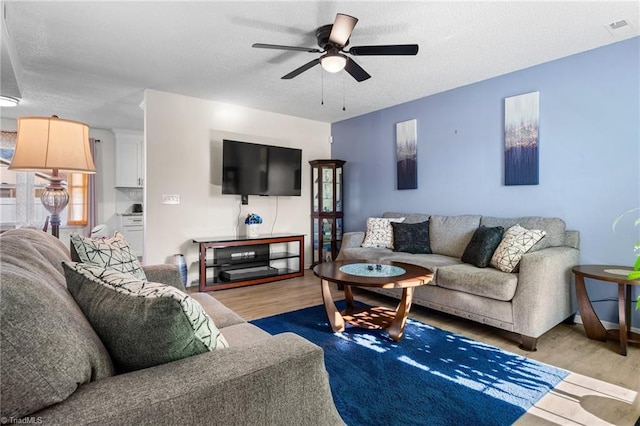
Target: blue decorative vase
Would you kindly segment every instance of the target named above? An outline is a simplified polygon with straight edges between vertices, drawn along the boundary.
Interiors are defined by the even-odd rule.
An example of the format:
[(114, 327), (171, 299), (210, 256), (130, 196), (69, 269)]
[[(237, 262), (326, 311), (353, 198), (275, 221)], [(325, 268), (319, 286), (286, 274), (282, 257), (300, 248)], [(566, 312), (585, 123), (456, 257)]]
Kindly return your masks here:
[(186, 287), (187, 281), (187, 268), (186, 261), (184, 255), (180, 254), (174, 254), (171, 259), (171, 264), (173, 264), (177, 266), (179, 274), (180, 274), (182, 281), (182, 282)]

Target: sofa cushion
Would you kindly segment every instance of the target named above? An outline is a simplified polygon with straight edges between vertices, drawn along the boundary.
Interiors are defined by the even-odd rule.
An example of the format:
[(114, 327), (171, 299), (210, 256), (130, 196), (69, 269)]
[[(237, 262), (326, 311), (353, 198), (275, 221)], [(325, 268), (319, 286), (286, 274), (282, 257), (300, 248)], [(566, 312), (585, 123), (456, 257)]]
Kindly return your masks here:
[(488, 266), (495, 250), (501, 242), (504, 232), (504, 228), (500, 226), (496, 227), (486, 227), (481, 225), (474, 233), (461, 258), (463, 262), (468, 263), (480, 268), (484, 268)]
[(219, 348), (228, 347), (227, 343), (214, 323), (198, 303), (185, 293), (171, 286), (138, 280), (129, 274), (117, 271), (111, 268), (94, 265), (65, 262), (64, 267), (68, 288), (108, 350), (117, 368), (122, 371), (131, 371), (166, 363)]
[(341, 250), (341, 258), (344, 260), (361, 260), (376, 261), (384, 259), (394, 254), (394, 252), (390, 249), (383, 248), (347, 247), (342, 247)]
[(474, 232), (480, 225), (480, 215), (463, 215), (461, 216), (431, 216), (429, 234), (432, 253), (460, 258), (472, 237)]
[(2, 417), (20, 418), (67, 399), (81, 384), (111, 376), (115, 373), (110, 357), (100, 340), (66, 288), (61, 262), (69, 259), (69, 253), (63, 244), (56, 238), (39, 230), (29, 229), (15, 229), (0, 234), (0, 265), (0, 367), (0, 409)]
[(434, 281), (437, 281), (437, 273), (440, 267), (444, 266), (455, 265), (462, 263), (460, 259), (448, 256), (433, 254), (413, 254), (401, 252), (392, 252), (390, 255), (384, 256), (379, 260), (388, 261), (402, 262), (421, 266), (430, 269), (434, 274)]
[(414, 223), (392, 222), (391, 223), (393, 230), (394, 247), (393, 250), (399, 252), (405, 252), (419, 254), (430, 254), (431, 252), (429, 237), (429, 221)]
[(510, 301), (513, 297), (517, 288), (518, 278), (517, 274), (502, 272), (492, 268), (483, 268), (481, 269), (469, 264), (461, 264), (450, 266), (442, 267), (438, 270), (437, 283), (439, 287), (450, 289), (502, 301)]
[[(204, 310), (214, 322), (217, 327), (221, 330), (225, 328), (236, 324), (245, 323), (246, 321), (236, 313), (227, 307), (208, 293), (196, 292), (194, 293), (190, 293), (190, 296), (201, 305)], [(229, 341), (226, 331), (224, 335)]]
[(430, 217), (429, 215), (420, 213), (408, 213), (390, 212), (386, 212), (381, 216), (384, 218), (404, 218), (403, 223), (418, 223), (428, 221)]
[(518, 225), (515, 225), (506, 230), (502, 240), (493, 255), (490, 264), (494, 267), (504, 272), (511, 272), (515, 270), (524, 254), (530, 250), (537, 242), (545, 237), (545, 231), (537, 230), (528, 230)]
[(501, 226), (507, 229), (517, 224), (529, 230), (538, 230), (545, 231), (546, 236), (543, 238), (530, 249), (531, 252), (550, 247), (566, 246), (566, 239), (565, 235), (566, 227), (565, 221), (559, 218), (531, 216), (531, 217), (508, 218), (482, 217), (481, 224), (490, 227)]
[(115, 232), (114, 237), (104, 238), (88, 238), (76, 233), (70, 234), (70, 240), (73, 245), (81, 263), (90, 263), (113, 268), (118, 271), (131, 274), (139, 280), (146, 280), (145, 274), (141, 266), (135, 253), (121, 233)]
[(393, 222), (402, 222), (405, 218), (367, 218), (367, 227), (364, 242), (362, 243), (362, 247), (371, 248), (384, 248), (393, 249), (393, 229), (390, 223)]
[(225, 328), (225, 337), (231, 347), (234, 347), (253, 343), (259, 340), (272, 337), (269, 333), (250, 323), (245, 322), (238, 324), (232, 325)]

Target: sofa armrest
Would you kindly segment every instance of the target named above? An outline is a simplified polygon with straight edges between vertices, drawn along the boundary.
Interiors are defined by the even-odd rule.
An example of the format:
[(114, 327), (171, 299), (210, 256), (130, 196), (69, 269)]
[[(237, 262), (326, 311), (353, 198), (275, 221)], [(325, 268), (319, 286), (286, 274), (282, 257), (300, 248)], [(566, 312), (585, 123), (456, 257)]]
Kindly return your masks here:
[(350, 248), (360, 247), (364, 241), (365, 235), (365, 231), (358, 231), (354, 232), (348, 232), (343, 234), (342, 243), (341, 247)]
[(579, 249), (580, 237), (580, 235), (579, 231), (569, 230), (568, 229), (565, 233), (565, 244), (563, 245), (574, 248)]
[(169, 264), (159, 264), (157, 265), (146, 265), (142, 266), (148, 281), (160, 283), (172, 286), (186, 292), (185, 286), (183, 285), (181, 277), (177, 268), (177, 266)]
[(566, 319), (575, 312), (572, 300), (572, 267), (579, 263), (580, 250), (570, 247), (552, 247), (525, 254), (521, 261), (517, 288), (513, 300), (514, 322), (514, 328), (524, 335), (536, 338)]
[(348, 232), (343, 234), (342, 239), (340, 251), (335, 260), (344, 260), (342, 253), (342, 250), (346, 248), (356, 248), (361, 246), (364, 241), (365, 236), (365, 232), (361, 231), (354, 232)]
[(284, 333), (247, 344), (214, 351), (158, 366), (107, 378), (81, 386), (64, 402), (32, 414), (32, 416), (42, 418), (44, 424), (74, 424), (119, 425), (126, 424), (255, 425), (296, 424), (330, 425), (343, 424), (333, 402), (321, 348), (293, 333)]

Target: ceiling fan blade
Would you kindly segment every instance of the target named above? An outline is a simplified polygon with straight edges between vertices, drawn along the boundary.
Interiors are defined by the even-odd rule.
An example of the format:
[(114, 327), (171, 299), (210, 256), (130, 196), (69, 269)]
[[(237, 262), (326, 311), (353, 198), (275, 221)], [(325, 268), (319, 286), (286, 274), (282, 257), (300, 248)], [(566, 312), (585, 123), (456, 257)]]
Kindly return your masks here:
[(316, 48), (304, 47), (290, 46), (278, 45), (258, 43), (254, 43), (251, 47), (256, 48), (275, 49), (280, 50), (299, 51), (313, 53), (322, 53), (323, 51)]
[(318, 58), (309, 62), (293, 71), (286, 75), (280, 78), (283, 79), (291, 79), (295, 77), (320, 63), (320, 59)]
[(358, 21), (358, 19), (352, 16), (338, 13), (334, 22), (332, 28), (329, 38), (329, 41), (339, 46), (344, 47), (348, 41), (353, 30), (355, 26)]
[(351, 58), (347, 58), (347, 62), (345, 68), (344, 68), (353, 78), (359, 82), (369, 79), (371, 76), (359, 65), (353, 60)]
[(417, 44), (407, 44), (405, 45), (384, 45), (362, 46), (357, 46), (351, 47), (347, 53), (357, 56), (368, 55), (416, 55), (419, 48)]

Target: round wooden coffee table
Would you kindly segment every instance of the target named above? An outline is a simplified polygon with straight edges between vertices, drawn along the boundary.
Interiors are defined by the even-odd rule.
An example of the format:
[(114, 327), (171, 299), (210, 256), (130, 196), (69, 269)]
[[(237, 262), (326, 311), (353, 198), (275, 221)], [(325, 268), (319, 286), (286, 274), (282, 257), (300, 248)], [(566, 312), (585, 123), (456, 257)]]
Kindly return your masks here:
[[(314, 274), (321, 279), (323, 299), (329, 322), (334, 332), (345, 331), (345, 321), (357, 327), (372, 329), (384, 329), (394, 341), (398, 341), (402, 338), (406, 322), (411, 306), (414, 288), (431, 282), (433, 278), (433, 272), (426, 268), (410, 264), (398, 262), (377, 262), (357, 261), (337, 261), (318, 264), (313, 269)], [(403, 288), (403, 293), (400, 302), (395, 310), (379, 306), (360, 308), (354, 306), (351, 286), (383, 288)], [(338, 311), (330, 291), (329, 282), (333, 282), (343, 286), (347, 307), (343, 312)]]

